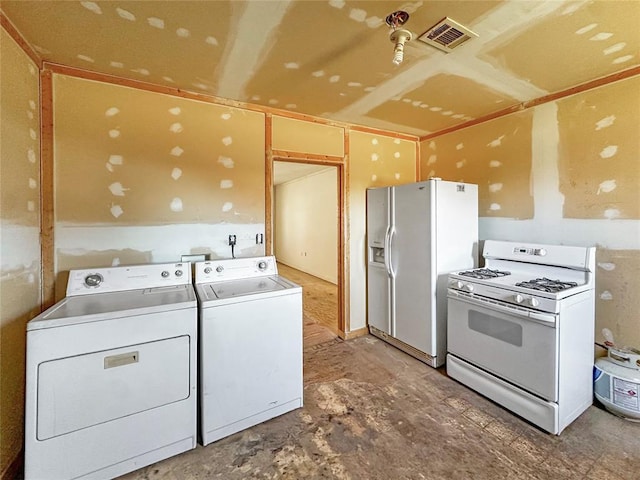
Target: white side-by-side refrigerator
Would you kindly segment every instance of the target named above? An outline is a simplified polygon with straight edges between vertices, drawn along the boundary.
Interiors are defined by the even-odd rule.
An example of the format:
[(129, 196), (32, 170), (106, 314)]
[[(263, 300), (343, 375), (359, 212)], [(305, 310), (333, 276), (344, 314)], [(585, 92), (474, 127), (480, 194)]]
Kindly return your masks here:
[(478, 185), (430, 179), (426, 181), (391, 187), (371, 188), (367, 190), (367, 261), (368, 324), (369, 332), (435, 368), (445, 364), (446, 342), (447, 273), (476, 267), (478, 255)]

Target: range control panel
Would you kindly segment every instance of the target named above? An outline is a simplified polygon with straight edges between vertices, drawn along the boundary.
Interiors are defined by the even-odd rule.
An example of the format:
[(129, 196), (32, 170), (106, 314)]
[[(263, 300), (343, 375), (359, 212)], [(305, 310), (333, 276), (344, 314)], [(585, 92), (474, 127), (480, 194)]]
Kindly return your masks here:
[(186, 285), (191, 283), (191, 263), (176, 263), (124, 266), (87, 269), (70, 271), (67, 286), (67, 296), (124, 291), (169, 286)]
[(195, 263), (195, 283), (208, 283), (222, 281), (226, 281), (263, 276), (270, 276), (278, 274), (276, 260), (274, 256), (264, 256), (260, 257), (255, 257), (215, 260)]

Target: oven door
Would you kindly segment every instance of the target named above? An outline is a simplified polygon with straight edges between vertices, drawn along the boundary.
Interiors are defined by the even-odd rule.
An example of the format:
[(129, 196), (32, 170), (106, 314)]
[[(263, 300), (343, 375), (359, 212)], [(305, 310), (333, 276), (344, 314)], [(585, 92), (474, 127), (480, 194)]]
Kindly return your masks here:
[(552, 402), (558, 402), (558, 350), (557, 315), (530, 311), (449, 289), (448, 296), (448, 315), (447, 330), (448, 352), (532, 393)]

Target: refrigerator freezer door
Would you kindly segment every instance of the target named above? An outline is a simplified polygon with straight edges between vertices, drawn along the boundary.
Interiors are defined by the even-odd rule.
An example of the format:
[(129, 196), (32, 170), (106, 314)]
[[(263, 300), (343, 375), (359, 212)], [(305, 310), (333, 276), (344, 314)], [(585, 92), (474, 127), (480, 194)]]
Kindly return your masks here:
[(394, 204), (395, 234), (391, 240), (390, 257), (395, 277), (395, 296), (392, 301), (395, 311), (395, 338), (429, 355), (435, 356), (435, 335), (433, 327), (433, 320), (435, 313), (435, 271), (432, 264), (434, 246), (432, 238), (433, 182), (422, 182), (395, 187)]
[(385, 333), (393, 336), (392, 323), (392, 303), (391, 294), (394, 282), (390, 276), (388, 243), (390, 238), (391, 226), (391, 215), (390, 210), (392, 202), (392, 188), (385, 188), (367, 189), (367, 245), (368, 267), (367, 272), (368, 324)]

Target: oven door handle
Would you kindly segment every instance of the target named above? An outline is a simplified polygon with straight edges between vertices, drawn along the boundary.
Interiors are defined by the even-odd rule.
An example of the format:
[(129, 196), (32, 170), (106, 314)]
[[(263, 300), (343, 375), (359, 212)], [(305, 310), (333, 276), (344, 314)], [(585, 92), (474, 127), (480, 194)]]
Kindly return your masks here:
[(526, 311), (510, 307), (494, 301), (488, 301), (478, 297), (471, 297), (464, 293), (449, 289), (448, 292), (448, 297), (454, 300), (461, 301), (476, 306), (499, 312), (526, 320), (531, 320), (549, 327), (555, 328), (556, 324), (556, 315), (530, 311)]

